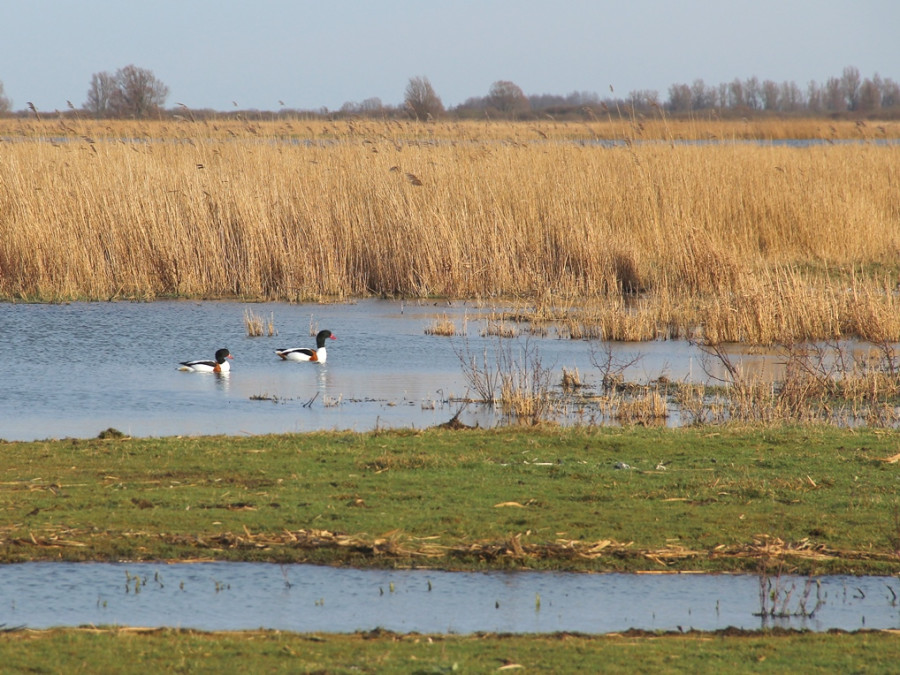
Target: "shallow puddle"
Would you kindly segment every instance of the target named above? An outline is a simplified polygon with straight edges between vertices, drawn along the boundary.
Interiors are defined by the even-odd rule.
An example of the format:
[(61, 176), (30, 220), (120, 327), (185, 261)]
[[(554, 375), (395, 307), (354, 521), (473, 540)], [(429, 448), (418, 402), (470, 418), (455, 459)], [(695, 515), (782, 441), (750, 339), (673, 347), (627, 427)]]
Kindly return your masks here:
[(732, 627), (749, 630), (775, 626), (816, 631), (900, 628), (900, 581), (892, 577), (781, 577), (767, 587), (767, 617), (761, 617), (760, 579), (750, 575), (677, 574), (673, 575), (518, 572), (466, 573), (417, 570), (391, 571), (257, 563), (135, 564), (65, 563), (27, 563), (0, 566), (0, 623), (38, 628), (104, 625), (189, 628), (209, 631), (265, 628), (301, 632), (354, 632), (378, 628), (405, 633), (543, 633), (563, 631), (602, 634), (635, 628), (652, 631), (714, 630)]

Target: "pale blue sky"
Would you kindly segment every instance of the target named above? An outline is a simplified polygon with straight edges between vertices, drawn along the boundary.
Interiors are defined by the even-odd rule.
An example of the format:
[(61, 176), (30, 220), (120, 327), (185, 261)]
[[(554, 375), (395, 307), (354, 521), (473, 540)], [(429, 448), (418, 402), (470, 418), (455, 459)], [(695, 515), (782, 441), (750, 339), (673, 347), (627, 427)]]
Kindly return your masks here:
[(65, 109), (67, 100), (79, 107), (84, 103), (92, 74), (133, 64), (150, 70), (170, 88), (167, 108), (181, 102), (193, 108), (233, 109), (233, 100), (242, 108), (278, 110), (279, 100), (296, 109), (340, 108), (342, 104), (377, 97), (385, 104), (400, 104), (409, 77), (426, 75), (448, 108), (474, 96), (485, 96), (495, 80), (512, 80), (527, 94), (591, 91), (607, 97), (611, 85), (622, 98), (634, 90), (657, 90), (664, 101), (670, 85), (702, 78), (708, 86), (750, 77), (796, 82), (804, 92), (810, 79), (822, 83), (852, 64), (867, 78), (877, 73), (900, 82), (900, 1), (896, 0), (597, 0), (372, 0), (157, 0), (138, 2), (127, 0), (8, 0), (0, 11), (0, 78), (15, 110), (24, 109), (30, 100), (40, 110)]

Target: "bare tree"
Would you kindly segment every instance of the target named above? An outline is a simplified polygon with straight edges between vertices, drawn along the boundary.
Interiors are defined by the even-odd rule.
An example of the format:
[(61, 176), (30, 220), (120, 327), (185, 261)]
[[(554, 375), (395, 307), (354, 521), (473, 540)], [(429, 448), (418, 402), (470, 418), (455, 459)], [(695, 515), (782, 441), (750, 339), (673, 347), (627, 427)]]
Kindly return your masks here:
[(530, 111), (530, 103), (519, 86), (510, 81), (496, 81), (491, 85), (488, 96), (488, 102), (489, 106), (504, 114), (511, 115)]
[(826, 81), (824, 93), (824, 104), (826, 109), (835, 112), (843, 112), (847, 110), (847, 101), (844, 88), (840, 79), (835, 77), (831, 77)]
[(822, 86), (815, 81), (809, 81), (807, 89), (807, 107), (810, 112), (821, 112), (824, 106), (824, 95)]
[(4, 93), (4, 86), (1, 80), (0, 83), (0, 114), (5, 114), (9, 113), (12, 107), (12, 102)]
[(632, 90), (628, 96), (628, 101), (632, 108), (638, 110), (645, 110), (659, 106), (659, 93), (655, 90)]
[(118, 70), (115, 77), (116, 87), (110, 101), (112, 110), (117, 116), (126, 117), (143, 118), (158, 111), (164, 104), (169, 92), (168, 87), (155, 77), (150, 70), (129, 65)]
[(118, 70), (113, 75), (108, 72), (95, 73), (92, 77), (83, 108), (96, 117), (120, 117), (143, 118), (156, 113), (162, 108), (169, 93), (168, 87), (155, 77), (150, 70), (130, 65)]
[[(600, 104), (600, 97), (596, 92), (586, 91), (573, 91), (566, 95), (564, 101), (569, 104), (577, 106), (596, 105)], [(533, 102), (533, 97), (529, 97), (529, 102)]]
[(800, 109), (803, 104), (803, 95), (800, 89), (796, 83), (792, 81), (786, 81), (781, 84), (779, 96), (779, 108), (783, 111), (791, 112)]
[(852, 110), (856, 110), (858, 106), (861, 82), (860, 74), (858, 69), (852, 66), (844, 67), (841, 79), (841, 84), (846, 101), (848, 109)]
[(740, 79), (736, 78), (729, 84), (729, 102), (731, 107), (740, 108), (747, 105), (744, 83)]
[(752, 109), (757, 109), (761, 108), (762, 90), (758, 79), (755, 75), (745, 80), (744, 86), (745, 100), (747, 106)]
[(772, 111), (777, 110), (779, 105), (779, 88), (776, 82), (772, 80), (765, 80), (762, 84), (762, 93), (763, 107), (765, 110)]
[(362, 101), (359, 106), (360, 112), (371, 115), (383, 112), (385, 107), (379, 97), (371, 97)]
[(859, 87), (859, 96), (857, 108), (863, 112), (872, 112), (877, 110), (881, 107), (882, 101), (882, 79), (876, 74), (873, 79), (866, 78)]
[(703, 79), (699, 78), (694, 80), (691, 86), (692, 106), (693, 110), (699, 110), (714, 107), (715, 94), (715, 90), (706, 86)]
[(100, 73), (94, 73), (91, 78), (91, 82), (87, 94), (87, 99), (83, 107), (88, 112), (94, 116), (99, 118), (111, 115), (111, 99), (116, 89), (116, 83), (114, 74), (106, 72)]
[(371, 97), (361, 102), (351, 101), (346, 102), (340, 107), (340, 112), (346, 114), (373, 116), (384, 113), (386, 109), (379, 97)]
[(404, 102), (407, 109), (413, 116), (421, 120), (425, 120), (438, 117), (444, 113), (444, 107), (440, 98), (436, 93), (427, 77), (420, 76), (410, 78), (405, 91)]
[(716, 89), (717, 93), (716, 100), (717, 98), (717, 105), (722, 108), (728, 107), (729, 103), (729, 84), (723, 82), (718, 85)]
[(690, 111), (692, 106), (693, 98), (692, 89), (686, 84), (682, 83), (680, 84), (674, 84), (669, 87), (667, 108), (672, 112), (683, 112)]
[(890, 78), (886, 78), (882, 84), (882, 107), (891, 107), (900, 106), (900, 84), (899, 84)]

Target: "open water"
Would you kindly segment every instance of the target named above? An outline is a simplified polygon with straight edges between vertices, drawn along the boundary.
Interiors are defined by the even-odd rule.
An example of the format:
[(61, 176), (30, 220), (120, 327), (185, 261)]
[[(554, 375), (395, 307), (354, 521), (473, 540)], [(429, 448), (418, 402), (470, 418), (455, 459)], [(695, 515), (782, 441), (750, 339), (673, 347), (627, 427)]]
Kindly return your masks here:
[(664, 575), (519, 572), (464, 573), (418, 570), (390, 571), (256, 563), (207, 563), (183, 564), (27, 563), (0, 566), (0, 624), (38, 628), (89, 625), (165, 626), (214, 631), (265, 628), (301, 632), (349, 632), (382, 629), (405, 632), (469, 634), (475, 632), (522, 633), (577, 632), (600, 634), (635, 628), (651, 631), (717, 630), (731, 627), (752, 630), (775, 626), (816, 631), (900, 628), (900, 580), (890, 577), (831, 576), (814, 579), (787, 576), (778, 580), (774, 617), (771, 602), (764, 617), (761, 613), (759, 578), (749, 575)]
[[(386, 427), (426, 427), (445, 422), (462, 409), (459, 420), (488, 427), (501, 422), (488, 407), (459, 402), (469, 397), (479, 398), (462, 366), (472, 359), (497, 371), (497, 350), (505, 350), (519, 368), (538, 360), (558, 385), (563, 368), (577, 370), (585, 384), (596, 384), (601, 377), (596, 365), (599, 343), (559, 338), (552, 329), (543, 338), (525, 334), (511, 341), (484, 334), (491, 313), (505, 309), (456, 303), (409, 303), (381, 300), (366, 300), (344, 304), (315, 305), (177, 301), (0, 305), (0, 440), (28, 440), (69, 437), (90, 438), (111, 427), (131, 436), (250, 434), (320, 430), (368, 431)], [(645, 382), (662, 375), (675, 379), (705, 380), (698, 349), (684, 341), (610, 344), (616, 359), (624, 363), (640, 357), (625, 373), (628, 381)], [(326, 364), (282, 362), (274, 353), (281, 347), (314, 346), (310, 328), (331, 330), (339, 339), (329, 340)], [(218, 347), (228, 347), (234, 356), (229, 376), (178, 372), (179, 361), (211, 358)], [(247, 310), (273, 322), (278, 335), (249, 338), (243, 321)], [(444, 338), (424, 332), (439, 318), (452, 319), (463, 334)], [(747, 356), (761, 367), (772, 367), (764, 355)]]

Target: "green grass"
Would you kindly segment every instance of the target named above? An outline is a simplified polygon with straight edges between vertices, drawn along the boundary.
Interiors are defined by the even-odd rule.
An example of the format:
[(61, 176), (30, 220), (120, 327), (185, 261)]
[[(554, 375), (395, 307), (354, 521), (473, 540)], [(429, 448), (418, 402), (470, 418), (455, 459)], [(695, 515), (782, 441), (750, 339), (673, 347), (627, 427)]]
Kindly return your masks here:
[(799, 573), (895, 573), (900, 571), (900, 468), (883, 460), (898, 453), (897, 433), (812, 427), (775, 429), (518, 429), (449, 431), (441, 430), (195, 438), (72, 440), (1, 444), (0, 561), (204, 559), (334, 563), (384, 567), (427, 566), (451, 569), (516, 568), (614, 570), (700, 569), (718, 571), (755, 570), (774, 557)]
[(303, 635), (272, 632), (218, 633), (166, 630), (136, 632), (112, 629), (23, 632), (0, 635), (4, 673), (137, 673), (160, 672), (207, 673), (260, 672), (277, 673), (467, 673), (526, 672), (581, 673), (687, 672), (694, 673), (850, 673), (896, 673), (900, 644), (896, 635), (883, 632), (862, 632), (850, 634), (765, 633), (657, 635), (635, 634), (604, 636), (564, 635), (405, 636), (379, 632), (349, 635)]

